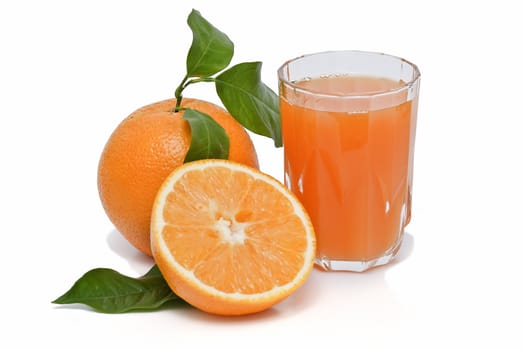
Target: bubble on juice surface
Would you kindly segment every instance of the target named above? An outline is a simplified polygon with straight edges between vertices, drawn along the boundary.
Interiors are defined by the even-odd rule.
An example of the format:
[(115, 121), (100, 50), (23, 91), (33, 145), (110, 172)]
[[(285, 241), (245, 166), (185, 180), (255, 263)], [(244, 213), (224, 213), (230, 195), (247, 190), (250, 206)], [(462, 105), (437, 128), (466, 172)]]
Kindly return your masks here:
[(310, 77), (306, 77), (296, 80), (291, 80), (290, 83), (293, 84), (300, 84), (298, 83), (309, 81), (313, 79)]

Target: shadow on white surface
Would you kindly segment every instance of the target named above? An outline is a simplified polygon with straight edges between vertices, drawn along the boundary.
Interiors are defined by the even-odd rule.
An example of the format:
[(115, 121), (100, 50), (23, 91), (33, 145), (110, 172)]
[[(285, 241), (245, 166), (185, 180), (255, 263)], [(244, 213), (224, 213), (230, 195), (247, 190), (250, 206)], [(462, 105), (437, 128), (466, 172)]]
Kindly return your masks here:
[(414, 248), (414, 239), (413, 235), (407, 232), (405, 232), (405, 233), (401, 247), (398, 253), (393, 261), (389, 264), (381, 267), (381, 268), (386, 269), (391, 266), (397, 265), (405, 260), (411, 255)]
[(409, 310), (403, 305), (395, 290), (387, 284), (387, 274), (407, 260), (414, 248), (414, 237), (406, 232), (401, 248), (395, 258), (391, 263), (371, 269), (365, 272), (327, 272), (317, 266), (303, 288), (284, 303), (293, 304), (293, 308), (307, 308), (309, 313), (311, 312), (317, 315), (316, 319), (321, 321), (331, 318), (333, 314), (344, 314), (351, 315), (347, 319), (347, 326), (360, 327), (392, 319), (398, 320), (404, 317), (408, 317)]
[(53, 309), (63, 309), (76, 310), (80, 310), (83, 312), (90, 312), (97, 313), (97, 311), (90, 307), (86, 305), (78, 303), (73, 303), (75, 304), (52, 304)]
[(153, 259), (147, 256), (139, 251), (133, 246), (122, 236), (120, 232), (114, 229), (107, 234), (107, 243), (110, 249), (114, 252), (119, 256), (128, 262), (131, 268), (138, 273), (145, 273), (154, 263)]
[[(183, 313), (178, 312), (175, 317), (185, 317), (192, 320), (196, 320), (202, 322), (208, 322), (215, 327), (227, 326), (232, 324), (245, 325), (251, 324), (253, 322), (260, 323), (260, 321), (275, 319), (281, 317), (281, 311), (274, 307), (258, 313), (240, 316), (224, 316), (209, 314), (187, 305)], [(178, 310), (182, 310), (182, 307), (178, 306)]]

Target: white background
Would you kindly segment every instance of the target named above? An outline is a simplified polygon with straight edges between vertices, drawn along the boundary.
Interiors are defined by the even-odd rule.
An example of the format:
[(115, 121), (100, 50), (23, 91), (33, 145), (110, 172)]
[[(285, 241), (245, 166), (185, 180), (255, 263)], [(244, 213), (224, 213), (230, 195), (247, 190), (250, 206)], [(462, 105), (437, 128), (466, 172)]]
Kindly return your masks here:
[[(281, 346), (362, 349), (523, 349), (522, 257), (523, 234), (522, 107), (523, 55), (521, 50), (522, 18), (516, 1), (311, 1), (47, 1), (3, 1), (0, 5), (0, 191), (1, 277), (0, 292), (3, 348), (18, 349), (47, 348), (107, 349), (272, 348)], [(276, 90), (276, 70), (282, 62), (301, 54), (334, 49), (353, 49), (385, 52), (407, 58), (419, 66), (422, 76), (415, 163), (413, 218), (397, 262), (363, 274), (314, 272), (304, 286), (288, 299), (267, 312), (246, 317), (226, 318), (208, 315), (185, 305), (159, 312), (104, 315), (79, 306), (61, 307), (50, 302), (68, 289), (84, 272), (95, 267), (109, 267), (134, 277), (143, 274), (154, 263), (130, 247), (113, 228), (102, 209), (96, 187), (97, 160), (108, 137), (119, 122), (137, 107), (170, 97), (183, 76), (191, 35), (185, 19), (193, 7), (231, 38), (236, 47), (233, 63), (261, 59), (265, 84)], [(262, 170), (282, 179), (282, 154), (267, 139), (255, 138)], [(184, 95), (219, 102), (210, 85), (188, 87)]]

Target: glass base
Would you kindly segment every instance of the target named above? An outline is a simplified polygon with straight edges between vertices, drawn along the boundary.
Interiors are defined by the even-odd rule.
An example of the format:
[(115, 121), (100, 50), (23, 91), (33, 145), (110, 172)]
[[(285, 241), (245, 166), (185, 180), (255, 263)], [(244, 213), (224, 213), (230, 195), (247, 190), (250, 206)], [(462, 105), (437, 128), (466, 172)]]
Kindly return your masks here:
[(315, 264), (322, 268), (326, 271), (340, 271), (359, 272), (363, 272), (372, 268), (375, 267), (387, 264), (392, 261), (400, 249), (402, 240), (399, 240), (397, 243), (382, 256), (371, 260), (366, 261), (344, 260), (334, 260), (324, 256), (320, 256), (315, 258)]

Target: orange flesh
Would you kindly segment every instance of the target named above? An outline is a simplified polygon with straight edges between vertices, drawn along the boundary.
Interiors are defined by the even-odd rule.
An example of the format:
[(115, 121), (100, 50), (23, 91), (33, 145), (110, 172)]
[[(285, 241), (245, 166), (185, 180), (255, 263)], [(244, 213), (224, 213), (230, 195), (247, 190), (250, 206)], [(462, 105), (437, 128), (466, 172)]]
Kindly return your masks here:
[(227, 293), (253, 294), (271, 290), (277, 285), (283, 285), (293, 280), (304, 264), (304, 254), (307, 244), (304, 225), (295, 215), (293, 206), (287, 198), (271, 186), (246, 174), (240, 173), (233, 177), (231, 169), (221, 168), (214, 168), (186, 173), (173, 187), (167, 198), (163, 213), (166, 224), (161, 234), (175, 260), (203, 283)]

